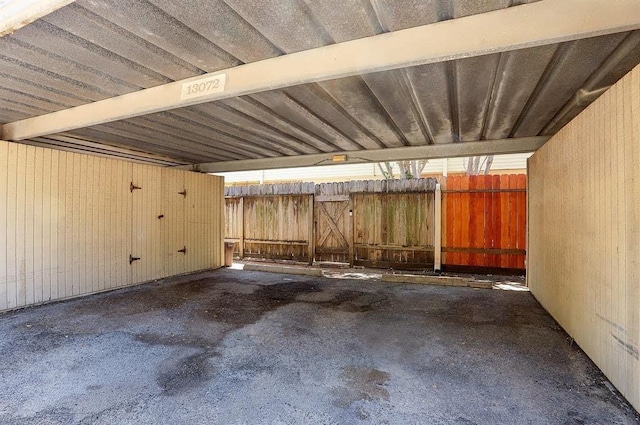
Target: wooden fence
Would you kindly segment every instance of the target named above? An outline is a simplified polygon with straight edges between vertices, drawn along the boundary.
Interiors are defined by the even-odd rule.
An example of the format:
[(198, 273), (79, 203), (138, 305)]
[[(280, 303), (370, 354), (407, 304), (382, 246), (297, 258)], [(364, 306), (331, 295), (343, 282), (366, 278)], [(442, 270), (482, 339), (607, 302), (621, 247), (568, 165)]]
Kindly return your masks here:
[(376, 267), (432, 267), (434, 260), (434, 195), (436, 184), (435, 179), (417, 179), (409, 181), (371, 181), (321, 184), (270, 185), (228, 188), (226, 202), (226, 241), (233, 242), (236, 256), (307, 261), (339, 262)]
[(233, 198), (227, 199), (227, 208), (235, 225), (233, 231), (228, 233), (234, 237), (226, 240), (238, 243), (238, 252), (240, 256), (255, 257), (262, 257), (278, 259), (291, 259), (312, 261), (313, 248), (310, 244), (312, 232), (310, 223), (313, 212), (313, 204), (312, 195), (269, 195), (260, 197)]
[(448, 176), (443, 192), (442, 213), (443, 221), (442, 244), (442, 265), (511, 269), (524, 269), (526, 250), (526, 175), (490, 175), (488, 176)]
[(391, 267), (401, 265), (423, 268), (434, 264), (434, 192), (418, 193), (389, 193), (357, 194), (353, 195), (354, 210), (358, 212), (354, 218), (354, 239), (355, 261), (374, 267)]
[(388, 180), (319, 184), (305, 183), (235, 187), (228, 187), (226, 193), (226, 241), (233, 243), (236, 257), (283, 259), (308, 262), (337, 262), (374, 267), (427, 268), (441, 260), (444, 268), (453, 267), (524, 269), (526, 216), (526, 178), (523, 174), (497, 176), (453, 176), (443, 179), (442, 203), (435, 179)]

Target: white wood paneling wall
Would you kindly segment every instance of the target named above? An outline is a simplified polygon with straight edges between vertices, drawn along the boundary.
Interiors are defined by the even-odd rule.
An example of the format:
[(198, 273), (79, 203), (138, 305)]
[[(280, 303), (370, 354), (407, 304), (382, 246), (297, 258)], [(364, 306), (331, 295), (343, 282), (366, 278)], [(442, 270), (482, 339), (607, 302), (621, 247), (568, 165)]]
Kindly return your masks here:
[[(60, 299), (102, 291), (178, 274), (223, 266), (223, 179), (218, 177), (12, 143), (0, 141), (0, 311)], [(129, 264), (129, 254), (142, 259)], [(130, 191), (131, 182), (143, 189)], [(187, 250), (186, 254), (178, 253), (185, 245)], [(186, 190), (186, 197), (177, 193)]]
[(529, 219), (528, 282), (534, 295), (635, 407), (640, 410), (640, 124), (640, 67), (636, 67), (557, 134), (529, 160)]

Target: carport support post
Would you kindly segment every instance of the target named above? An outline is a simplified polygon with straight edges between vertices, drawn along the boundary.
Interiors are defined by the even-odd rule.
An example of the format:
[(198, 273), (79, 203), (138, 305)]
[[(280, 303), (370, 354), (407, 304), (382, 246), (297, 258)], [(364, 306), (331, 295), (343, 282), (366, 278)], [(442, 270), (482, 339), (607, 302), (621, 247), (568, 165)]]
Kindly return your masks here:
[(314, 258), (315, 238), (316, 240), (315, 233), (314, 212), (315, 204), (314, 199), (314, 195), (310, 193), (308, 201), (308, 219), (309, 227), (308, 236), (309, 240), (308, 249), (308, 262), (310, 266), (313, 265)]
[(435, 191), (435, 199), (434, 212), (435, 218), (434, 223), (435, 229), (434, 246), (434, 270), (437, 271), (441, 269), (441, 243), (442, 231), (441, 216), (442, 218), (441, 187), (439, 183), (437, 183)]
[(240, 197), (240, 203), (239, 208), (241, 215), (240, 219), (241, 221), (241, 225), (240, 227), (241, 229), (239, 245), (239, 255), (240, 259), (244, 259), (244, 249), (245, 227), (245, 223), (244, 219), (245, 215), (244, 206), (244, 197)]
[(350, 268), (354, 268), (355, 255), (355, 251), (354, 244), (355, 246), (354, 223), (355, 218), (354, 203), (354, 199), (353, 194), (349, 193), (349, 210), (348, 233), (347, 238), (349, 245), (349, 264)]

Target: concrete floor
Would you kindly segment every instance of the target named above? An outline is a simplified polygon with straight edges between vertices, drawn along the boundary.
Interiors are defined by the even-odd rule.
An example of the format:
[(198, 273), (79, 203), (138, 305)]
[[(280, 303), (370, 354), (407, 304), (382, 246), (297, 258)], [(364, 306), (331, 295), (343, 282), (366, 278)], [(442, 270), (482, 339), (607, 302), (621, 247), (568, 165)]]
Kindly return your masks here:
[(638, 424), (640, 417), (609, 385), (600, 372), (527, 292), (385, 284), (376, 281), (331, 279), (240, 271), (226, 269), (166, 280), (133, 288), (0, 315), (0, 424), (346, 424), (350, 423), (405, 424)]

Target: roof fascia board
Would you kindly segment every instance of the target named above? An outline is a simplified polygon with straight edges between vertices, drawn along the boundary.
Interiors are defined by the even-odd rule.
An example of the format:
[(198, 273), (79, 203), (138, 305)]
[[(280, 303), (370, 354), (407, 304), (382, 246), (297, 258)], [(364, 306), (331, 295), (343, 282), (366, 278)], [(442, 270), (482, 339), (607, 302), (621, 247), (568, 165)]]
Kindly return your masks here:
[(345, 156), (346, 161), (339, 162), (339, 164), (351, 164), (419, 159), (429, 159), (463, 157), (485, 155), (524, 153), (536, 151), (549, 140), (550, 136), (514, 138), (440, 144), (358, 151), (349, 151), (330, 153), (245, 160), (216, 162), (176, 167), (182, 169), (210, 173), (238, 171), (245, 171), (327, 165), (334, 165), (333, 156)]

